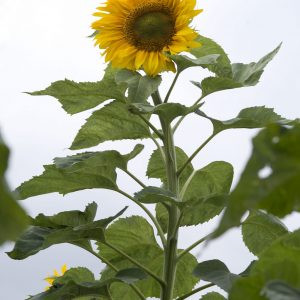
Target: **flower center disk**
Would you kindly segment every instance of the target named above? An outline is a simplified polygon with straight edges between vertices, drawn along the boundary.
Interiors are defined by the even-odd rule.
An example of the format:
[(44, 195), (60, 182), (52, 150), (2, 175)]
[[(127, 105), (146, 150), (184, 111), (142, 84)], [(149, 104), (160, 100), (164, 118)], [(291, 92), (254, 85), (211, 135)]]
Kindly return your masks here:
[(127, 19), (125, 24), (124, 31), (126, 37), (129, 43), (137, 47), (138, 49), (148, 51), (148, 52), (155, 51), (161, 51), (166, 46), (171, 43), (173, 35), (175, 34), (175, 24), (174, 19), (172, 15), (169, 10), (163, 7), (159, 9), (150, 6), (148, 9), (144, 8), (135, 10), (131, 13)]

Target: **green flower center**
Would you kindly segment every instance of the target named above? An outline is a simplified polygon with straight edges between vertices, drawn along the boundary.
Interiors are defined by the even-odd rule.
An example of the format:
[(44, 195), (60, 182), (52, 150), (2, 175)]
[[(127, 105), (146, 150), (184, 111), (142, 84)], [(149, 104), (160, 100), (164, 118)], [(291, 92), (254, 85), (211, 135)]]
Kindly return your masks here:
[(133, 45), (139, 49), (149, 51), (160, 51), (172, 41), (172, 38), (175, 32), (175, 23), (172, 14), (164, 7), (160, 7), (159, 11), (156, 7), (148, 7), (148, 9), (144, 7), (144, 8), (135, 10), (128, 18), (125, 23), (124, 33), (129, 43)]

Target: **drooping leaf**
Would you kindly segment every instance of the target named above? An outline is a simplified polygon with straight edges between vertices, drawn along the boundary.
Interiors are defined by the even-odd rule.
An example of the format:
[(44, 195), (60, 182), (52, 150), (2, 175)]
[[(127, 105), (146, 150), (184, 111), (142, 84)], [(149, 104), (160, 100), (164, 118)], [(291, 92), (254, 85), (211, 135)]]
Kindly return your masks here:
[(76, 136), (70, 149), (74, 150), (92, 147), (97, 145), (106, 141), (113, 141), (127, 139), (141, 139), (150, 137), (150, 132), (148, 127), (140, 118), (129, 111), (127, 105), (121, 102), (113, 101), (115, 102), (110, 103), (99, 110), (94, 112), (91, 117), (89, 117)]
[(219, 260), (210, 260), (198, 264), (193, 273), (196, 276), (204, 280), (215, 284), (227, 292), (230, 290), (234, 282), (239, 276), (235, 274), (231, 273), (225, 264)]
[(42, 175), (34, 177), (30, 180), (22, 184), (17, 190), (22, 200), (33, 196), (56, 192), (64, 195), (73, 192), (86, 189), (99, 188), (103, 188), (113, 190), (117, 190), (116, 180), (117, 176), (116, 172), (116, 168), (126, 170), (128, 161), (136, 156), (144, 148), (137, 145), (130, 154), (122, 155), (116, 151), (93, 152), (81, 153), (76, 155), (63, 158), (57, 158), (54, 160), (55, 164), (44, 166), (45, 170)]
[(135, 198), (139, 201), (143, 203), (151, 204), (156, 203), (165, 203), (169, 204), (174, 203), (178, 200), (174, 194), (167, 190), (162, 188), (154, 187), (150, 186), (143, 189), (139, 192), (135, 194)]
[(118, 280), (119, 279), (125, 283), (130, 284), (134, 283), (137, 281), (146, 279), (149, 276), (144, 271), (138, 268), (126, 268), (128, 269), (124, 269), (117, 272), (115, 276)]
[(277, 125), (273, 125), (262, 131), (254, 138), (253, 143), (254, 147), (252, 155), (243, 172), (239, 182), (235, 189), (230, 196), (228, 205), (215, 236), (219, 236), (227, 230), (235, 226), (239, 226), (241, 218), (247, 210), (254, 209), (262, 209), (272, 214), (281, 218), (289, 214), (293, 211), (299, 211), (300, 205), (300, 188), (299, 184), (300, 180), (300, 125), (296, 125), (292, 128), (288, 128)]
[(211, 77), (205, 78), (201, 83), (193, 81), (193, 83), (202, 90), (202, 97), (204, 97), (215, 92), (231, 89), (244, 87), (255, 86), (259, 81), (264, 71), (264, 69), (268, 64), (275, 56), (279, 52), (281, 45), (280, 45), (274, 50), (265, 56), (260, 60), (256, 63), (245, 64), (237, 63), (231, 65), (232, 71), (232, 76), (227, 76)]
[(12, 194), (9, 189), (6, 181), (4, 176), (8, 165), (9, 150), (5, 144), (0, 135), (0, 245), (7, 241), (11, 241), (16, 239), (26, 227), (28, 224), (27, 216), (23, 209), (17, 204)]
[(188, 57), (184, 55), (170, 55), (170, 58), (176, 63), (177, 67), (177, 72), (181, 72), (188, 68), (200, 66), (206, 68), (211, 66), (218, 63), (217, 62), (217, 61), (220, 56), (219, 54), (212, 54), (200, 57), (199, 57), (195, 59)]
[(124, 102), (125, 100), (124, 91), (115, 81), (114, 77), (117, 70), (110, 66), (106, 69), (104, 77), (101, 81), (93, 83), (91, 82), (82, 82), (78, 83), (66, 79), (62, 81), (58, 81), (53, 83), (49, 87), (44, 90), (39, 91), (30, 93), (29, 94), (34, 96), (45, 95), (55, 97), (61, 103), (63, 108), (66, 112), (70, 114), (74, 114), (93, 108), (107, 100), (113, 99)]
[[(114, 216), (102, 220), (94, 221), (88, 218), (86, 218), (89, 214), (89, 206), (83, 214), (85, 214), (85, 218), (82, 218), (78, 224), (74, 221), (74, 224), (70, 225), (70, 215), (79, 213), (77, 211), (65, 212), (61, 213), (58, 215), (48, 217), (43, 215), (40, 215), (35, 219), (32, 222), (34, 226), (28, 228), (20, 237), (17, 241), (12, 251), (8, 253), (9, 257), (13, 259), (20, 260), (24, 259), (56, 244), (67, 243), (73, 244), (91, 250), (90, 240), (99, 240), (104, 239), (104, 231), (108, 224), (120, 216), (126, 210), (124, 209)], [(87, 223), (82, 222), (85, 219)]]
[[(158, 276), (162, 276), (163, 272), (163, 265), (164, 253), (157, 243), (154, 234), (153, 229), (147, 221), (141, 217), (137, 216), (133, 216), (129, 218), (120, 219), (108, 227), (106, 231), (106, 240), (111, 244), (120, 249), (148, 268)], [(197, 281), (196, 277), (192, 276), (192, 270), (195, 268), (197, 261), (190, 253), (187, 257), (183, 257), (177, 267), (177, 275), (174, 292), (175, 296), (181, 295), (188, 292), (193, 288)], [(110, 248), (102, 244), (99, 244), (100, 254), (114, 264), (118, 269), (122, 269), (136, 267), (126, 259)], [(123, 283), (113, 283), (111, 289), (113, 299), (134, 300), (139, 299), (132, 289)], [(135, 283), (146, 297), (159, 297), (160, 291), (160, 286), (153, 278), (148, 276), (148, 278)], [(115, 276), (115, 272), (110, 269), (105, 269), (102, 274), (102, 279), (105, 280)]]
[(242, 294), (244, 300), (264, 300), (269, 299), (262, 295), (262, 292), (265, 286), (270, 282), (276, 280), (282, 281), (289, 285), (293, 289), (300, 289), (300, 231), (298, 230), (290, 234), (287, 234), (278, 239), (260, 255), (259, 260), (254, 265), (250, 272), (249, 277), (236, 280), (229, 294), (229, 300), (240, 300)]
[(276, 280), (274, 281), (270, 281), (265, 287), (262, 292), (262, 294), (270, 300), (299, 300), (300, 298), (300, 289), (297, 289), (293, 288), (284, 282), (282, 281)]
[(115, 77), (118, 84), (126, 84), (128, 88), (128, 99), (129, 103), (146, 103), (147, 99), (157, 90), (162, 81), (160, 76), (152, 77), (147, 75), (143, 76), (137, 72), (131, 71), (126, 69), (122, 69), (117, 72)]
[(226, 300), (226, 298), (220, 294), (216, 292), (211, 292), (207, 294), (206, 294), (203, 296), (202, 297), (200, 300)]
[(206, 67), (218, 76), (231, 78), (232, 76), (232, 70), (230, 61), (227, 55), (222, 48), (222, 47), (212, 40), (203, 36), (199, 35), (196, 41), (201, 43), (202, 45), (201, 47), (192, 49), (190, 51), (195, 57), (200, 58), (209, 55), (216, 54), (220, 55), (217, 61), (217, 64), (213, 64)]
[(285, 234), (288, 233), (288, 229), (285, 226), (279, 219), (272, 215), (265, 213), (261, 211), (257, 211), (253, 210), (246, 220), (242, 223), (242, 230), (243, 238), (244, 242), (248, 248), (254, 255), (258, 256), (276, 240), (276, 239)]
[(262, 106), (260, 107), (254, 107), (246, 108), (241, 111), (236, 118), (230, 119), (231, 120), (222, 121), (209, 117), (203, 112), (198, 110), (197, 113), (199, 115), (210, 120), (213, 123), (214, 129), (215, 134), (224, 130), (233, 129), (245, 128), (250, 129), (267, 127), (268, 125), (275, 124), (289, 125), (294, 123), (296, 121), (291, 121), (286, 119), (275, 113), (273, 109)]

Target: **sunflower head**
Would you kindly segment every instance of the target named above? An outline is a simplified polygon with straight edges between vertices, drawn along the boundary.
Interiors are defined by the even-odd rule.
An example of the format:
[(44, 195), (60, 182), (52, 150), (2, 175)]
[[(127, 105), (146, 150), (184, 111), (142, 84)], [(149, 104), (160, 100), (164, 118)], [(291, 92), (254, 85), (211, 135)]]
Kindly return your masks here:
[(189, 26), (192, 19), (203, 10), (195, 10), (196, 0), (108, 0), (103, 7), (98, 7), (98, 11), (94, 15), (101, 18), (91, 25), (97, 32), (95, 37), (96, 43), (101, 49), (105, 49), (104, 54), (107, 61), (111, 61), (113, 66), (119, 68), (126, 68), (132, 70), (142, 69), (149, 75), (154, 76), (163, 71), (175, 71), (175, 67), (173, 63), (166, 54), (169, 53), (174, 54), (201, 46), (194, 40), (197, 36), (196, 32)]
[(50, 277), (45, 278), (45, 281), (47, 281), (49, 285), (50, 286), (48, 286), (44, 289), (47, 290), (51, 288), (55, 279), (59, 277), (64, 275), (67, 270), (67, 268), (66, 264), (61, 267), (61, 274), (55, 269), (53, 273), (53, 276), (48, 276)]

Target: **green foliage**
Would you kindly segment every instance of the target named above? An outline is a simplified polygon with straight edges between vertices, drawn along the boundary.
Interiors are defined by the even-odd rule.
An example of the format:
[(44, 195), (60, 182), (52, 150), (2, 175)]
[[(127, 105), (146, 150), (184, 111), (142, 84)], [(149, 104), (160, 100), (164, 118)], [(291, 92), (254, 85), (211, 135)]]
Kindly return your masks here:
[(191, 53), (196, 57), (199, 58), (203, 57), (207, 55), (218, 54), (219, 56), (217, 63), (218, 64), (213, 64), (207, 67), (207, 68), (218, 76), (231, 78), (232, 76), (232, 71), (231, 64), (230, 60), (225, 52), (220, 45), (219, 45), (211, 39), (207, 38), (203, 36), (199, 35), (197, 39), (195, 39), (203, 45), (199, 48), (191, 49)]
[(94, 275), (88, 269), (84, 268), (74, 268), (67, 271), (63, 276), (56, 278), (54, 282), (52, 287), (48, 290), (35, 296), (31, 296), (28, 300), (49, 300), (66, 299), (64, 300), (78, 299), (93, 300), (108, 299), (109, 295), (109, 287), (112, 282), (117, 281), (117, 279), (111, 279), (107, 281), (103, 282), (98, 281), (94, 279)]
[[(250, 209), (263, 209), (276, 216), (283, 217), (289, 214), (293, 211), (299, 211), (300, 204), (299, 201), (300, 161), (300, 125), (296, 125), (292, 128), (288, 128), (277, 125), (273, 125), (262, 131), (254, 138), (253, 143), (254, 149), (251, 157), (242, 175), (238, 184), (230, 196), (228, 206), (222, 219), (217, 234), (217, 236), (234, 226), (239, 226), (241, 218), (246, 211)], [(270, 171), (267, 177), (261, 172)]]
[(5, 179), (5, 173), (8, 166), (9, 150), (6, 145), (5, 145), (0, 135), (0, 245), (7, 241), (15, 240), (27, 226), (28, 222), (26, 215), (22, 208), (17, 204), (12, 194), (9, 189)]
[(150, 132), (148, 126), (137, 116), (131, 113), (125, 103), (114, 101), (105, 106), (101, 109), (94, 112), (91, 117), (88, 118), (86, 122), (79, 131), (74, 140), (70, 149), (74, 150), (92, 147), (97, 145), (106, 141), (113, 141), (127, 139), (141, 139), (150, 137)]
[(86, 189), (101, 188), (113, 190), (117, 190), (116, 180), (117, 178), (116, 169), (119, 168), (126, 171), (128, 161), (140, 153), (143, 148), (139, 145), (137, 145), (132, 152), (126, 155), (122, 155), (116, 151), (90, 152), (82, 153), (64, 158), (55, 158), (55, 165), (48, 165), (44, 166), (45, 170), (42, 175), (34, 177), (30, 180), (22, 184), (17, 190), (22, 200), (33, 196), (56, 192), (64, 195), (73, 192)]
[(151, 77), (147, 75), (143, 76), (137, 72), (134, 72), (126, 69), (122, 69), (117, 72), (115, 77), (117, 84), (125, 84), (128, 89), (128, 95), (127, 99), (129, 103), (146, 103), (147, 99), (156, 91), (161, 83), (161, 76)]
[(125, 283), (130, 284), (140, 280), (146, 279), (148, 276), (144, 271), (138, 268), (126, 268), (128, 269), (124, 269), (116, 273), (115, 277), (118, 279), (119, 279)]
[(280, 44), (275, 50), (265, 56), (256, 63), (244, 64), (240, 63), (236, 63), (231, 65), (232, 72), (232, 76), (225, 76), (223, 75), (219, 77), (209, 77), (204, 79), (201, 83), (197, 82), (192, 82), (202, 90), (202, 97), (204, 97), (215, 92), (231, 89), (251, 86), (255, 86), (259, 81), (264, 71), (264, 69), (268, 64), (276, 55), (279, 51), (281, 46)]
[(261, 211), (257, 211), (253, 210), (248, 217), (242, 224), (242, 230), (243, 238), (244, 242), (248, 248), (253, 254), (258, 256), (276, 240), (276, 239), (285, 234), (289, 232), (288, 231), (284, 224), (276, 217), (265, 213)]
[(247, 270), (243, 272), (239, 275), (231, 273), (225, 264), (219, 260), (211, 260), (199, 263), (195, 269), (194, 268), (193, 274), (201, 279), (212, 283), (216, 285), (228, 293), (232, 287), (232, 286), (237, 279), (243, 276), (248, 276), (250, 270), (247, 267)]
[[(96, 221), (93, 222), (97, 208), (97, 204), (93, 203), (88, 205), (85, 212), (73, 211), (63, 212), (53, 216), (38, 215), (35, 219), (32, 219), (32, 226), (27, 229), (20, 237), (17, 241), (12, 251), (8, 253), (10, 258), (18, 260), (22, 260), (54, 245), (64, 243), (68, 243), (73, 244), (88, 250), (92, 250), (90, 240), (104, 240), (104, 231), (108, 224), (120, 216), (125, 210), (120, 211), (119, 213), (112, 217)], [(73, 215), (75, 219), (71, 219)]]
[[(265, 288), (272, 280), (279, 280), (284, 282), (294, 289), (299, 289), (300, 285), (300, 267), (299, 263), (300, 257), (300, 231), (298, 230), (292, 233), (287, 234), (278, 239), (268, 248), (261, 254), (259, 260), (254, 265), (250, 272), (249, 277), (240, 279), (235, 282), (229, 295), (229, 300), (240, 300), (242, 294), (244, 300), (262, 300), (269, 299), (262, 295), (262, 291), (266, 292)], [(277, 299), (286, 299), (280, 297)], [(275, 297), (270, 299), (276, 299)]]
[(190, 58), (184, 55), (170, 55), (170, 58), (176, 63), (177, 67), (177, 72), (179, 73), (190, 67), (196, 67), (200, 66), (204, 68), (206, 68), (217, 63), (217, 59), (221, 56), (218, 54), (209, 54), (211, 55), (202, 56), (196, 59)]
[(191, 107), (187, 107), (181, 104), (177, 103), (163, 103), (156, 106), (153, 106), (149, 104), (144, 104), (136, 103), (129, 106), (131, 112), (138, 114), (155, 114), (162, 118), (169, 124), (176, 118), (181, 116), (185, 116), (196, 111), (202, 104), (198, 105), (195, 105)]
[[(157, 275), (162, 275), (163, 271), (163, 266), (164, 252), (157, 243), (151, 226), (144, 218), (137, 216), (118, 220), (106, 229), (106, 240), (111, 244), (120, 249), (148, 268)], [(195, 267), (197, 263), (196, 259), (189, 254), (179, 262), (177, 269), (177, 277), (174, 291), (175, 295), (180, 295), (189, 292), (197, 282), (197, 278), (192, 275), (192, 271)], [(100, 243), (99, 244), (100, 254), (120, 269), (133, 267), (133, 264), (121, 255), (112, 249)], [(146, 297), (159, 297), (160, 291), (160, 286), (154, 279), (148, 276), (148, 278), (140, 281), (136, 284)], [(126, 285), (122, 283), (113, 283), (111, 289), (113, 299), (119, 299), (130, 300), (139, 299), (133, 291)], [(108, 268), (102, 272), (102, 281), (115, 276), (115, 271)]]
[(203, 296), (200, 300), (225, 300), (225, 298), (221, 295), (220, 294), (215, 292), (210, 292), (212, 293), (209, 293)]
[(47, 88), (44, 90), (30, 93), (28, 94), (36, 96), (45, 95), (55, 97), (61, 103), (63, 108), (66, 112), (70, 114), (74, 114), (93, 108), (107, 100), (112, 99), (124, 102), (125, 101), (124, 94), (124, 88), (117, 85), (114, 78), (117, 71), (110, 66), (105, 71), (104, 78), (100, 81), (95, 83), (89, 82), (84, 82), (78, 83), (66, 79), (63, 81), (58, 81), (53, 83)]
[(273, 109), (262, 106), (260, 107), (254, 107), (246, 108), (241, 111), (236, 118), (230, 119), (231, 120), (222, 121), (209, 117), (203, 112), (199, 110), (196, 112), (200, 116), (209, 119), (212, 123), (214, 127), (214, 132), (217, 133), (225, 130), (232, 129), (248, 128), (247, 129), (263, 128), (273, 124), (292, 125), (296, 121), (291, 121), (283, 118), (279, 115), (275, 113)]
[(290, 286), (284, 282), (283, 281), (275, 280), (276, 281), (272, 281), (267, 284), (262, 292), (262, 294), (268, 298), (270, 300), (295, 300), (300, 299), (300, 289), (295, 289)]

